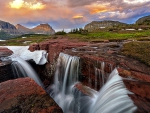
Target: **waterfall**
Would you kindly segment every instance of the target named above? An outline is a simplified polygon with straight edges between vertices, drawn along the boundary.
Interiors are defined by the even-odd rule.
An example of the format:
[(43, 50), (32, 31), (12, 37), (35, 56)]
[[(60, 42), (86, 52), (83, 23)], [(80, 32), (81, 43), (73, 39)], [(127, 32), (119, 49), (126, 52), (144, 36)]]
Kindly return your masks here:
[(26, 77), (27, 77), (27, 76), (31, 78), (39, 85), (44, 88), (42, 83), (36, 72), (34, 70), (29, 63), (22, 59), (23, 58), (17, 57), (13, 57), (11, 58), (13, 62), (12, 64), (12, 68), (15, 76), (15, 78)]
[[(91, 90), (90, 91), (90, 87), (85, 89), (89, 91), (87, 92), (93, 93), (91, 97), (84, 94), (75, 87), (75, 85), (79, 83), (78, 78), (79, 58), (74, 56), (72, 56), (62, 53), (60, 53), (57, 63), (54, 81), (54, 84), (48, 87), (47, 91), (50, 95), (63, 110), (64, 113), (133, 113), (136, 108), (133, 103), (131, 99), (128, 96), (128, 94), (131, 94), (126, 88), (123, 82), (121, 77), (118, 74), (118, 72), (116, 68), (110, 75), (107, 80), (108, 81), (105, 81), (104, 76), (104, 62), (101, 63), (101, 69), (102, 70), (95, 69), (96, 76), (101, 79), (102, 83), (101, 82), (102, 87), (99, 92)], [(95, 83), (95, 87), (97, 87), (97, 83)], [(100, 70), (101, 72), (101, 74), (100, 75)], [(98, 79), (97, 82), (99, 81)]]
[(99, 93), (96, 95), (95, 100), (94, 100), (92, 105), (91, 106), (89, 113), (133, 113), (136, 109), (132, 101), (128, 96), (128, 94), (132, 94), (126, 88), (123, 82), (121, 77), (119, 75), (117, 69), (115, 69), (110, 75), (107, 81), (104, 86), (100, 89)]
[(26, 46), (5, 46), (9, 49), (13, 51), (13, 54), (10, 56), (1, 58), (2, 61), (13, 61), (12, 64), (12, 69), (14, 74), (14, 78), (27, 77), (27, 76), (31, 78), (39, 85), (44, 88), (44, 87), (40, 79), (37, 74), (34, 70), (30, 65), (30, 64), (26, 62), (26, 60), (30, 60), (32, 59), (34, 60), (36, 64), (41, 65), (45, 64), (47, 61), (47, 55), (46, 51), (42, 50), (38, 50), (33, 52), (31, 52), (27, 49), (30, 47)]
[(51, 90), (50, 94), (61, 108), (63, 109), (64, 113), (68, 113), (73, 110), (70, 110), (75, 108), (71, 108), (71, 104), (74, 100), (73, 90), (72, 90), (74, 85), (75, 85), (78, 80), (78, 75), (79, 61), (79, 57), (72, 56), (62, 53), (60, 53), (57, 63), (57, 65), (55, 75), (54, 85), (52, 87), (51, 85)]

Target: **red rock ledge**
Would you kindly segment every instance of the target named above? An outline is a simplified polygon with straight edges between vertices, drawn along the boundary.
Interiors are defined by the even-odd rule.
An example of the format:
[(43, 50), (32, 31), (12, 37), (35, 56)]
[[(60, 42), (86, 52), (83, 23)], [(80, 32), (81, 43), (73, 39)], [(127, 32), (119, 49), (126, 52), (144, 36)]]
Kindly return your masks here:
[(0, 84), (0, 113), (37, 113), (63, 113), (59, 106), (55, 103), (53, 99), (39, 86), (31, 79), (27, 77), (28, 78), (21, 78), (13, 80), (11, 80), (4, 82)]

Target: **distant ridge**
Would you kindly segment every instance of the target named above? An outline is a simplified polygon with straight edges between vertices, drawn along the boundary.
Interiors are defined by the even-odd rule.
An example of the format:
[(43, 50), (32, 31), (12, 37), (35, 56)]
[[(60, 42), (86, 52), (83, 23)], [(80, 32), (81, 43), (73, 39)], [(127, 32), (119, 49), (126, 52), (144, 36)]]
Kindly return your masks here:
[(85, 26), (84, 29), (90, 31), (96, 30), (96, 29), (109, 27), (120, 26), (120, 25), (123, 26), (128, 24), (117, 21), (105, 20), (103, 21), (93, 21)]
[(136, 24), (143, 25), (150, 25), (150, 14), (149, 16), (145, 16), (141, 18), (139, 18), (136, 22)]

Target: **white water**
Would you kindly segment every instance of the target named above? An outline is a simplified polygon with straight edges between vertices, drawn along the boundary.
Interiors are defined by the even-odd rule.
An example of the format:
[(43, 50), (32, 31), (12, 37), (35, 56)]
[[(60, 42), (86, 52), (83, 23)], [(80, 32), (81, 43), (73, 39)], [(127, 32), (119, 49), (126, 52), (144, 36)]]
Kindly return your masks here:
[[(78, 57), (70, 56), (66, 54), (62, 53), (60, 53), (57, 64), (55, 76), (54, 84), (47, 89), (47, 91), (49, 91), (51, 97), (56, 101), (59, 106), (63, 109), (64, 113), (133, 113), (136, 108), (133, 103), (131, 99), (127, 95), (131, 93), (126, 89), (121, 77), (118, 75), (118, 71), (115, 69), (110, 75), (108, 79), (105, 84), (104, 78), (102, 78), (102, 83), (101, 83), (103, 86), (98, 93), (93, 92), (93, 97), (86, 96), (73, 86), (78, 82), (78, 77), (79, 59)], [(103, 75), (104, 69), (104, 64), (103, 62), (101, 68), (102, 73), (102, 77), (104, 77), (104, 73)]]
[(9, 49), (13, 51), (13, 54), (11, 56), (7, 57), (1, 58), (2, 61), (11, 61), (9, 60), (13, 61), (12, 64), (12, 69), (14, 74), (14, 78), (27, 77), (27, 76), (31, 78), (39, 85), (44, 88), (42, 83), (36, 72), (34, 70), (25, 60), (29, 60), (32, 59), (34, 60), (36, 64), (41, 65), (45, 64), (47, 61), (46, 55), (47, 55), (46, 51), (42, 50), (31, 52), (28, 50), (28, 46), (5, 46)]
[(100, 88), (105, 84), (106, 80), (105, 81), (105, 76), (106, 76), (108, 75), (104, 74), (104, 70), (105, 64), (104, 62), (101, 62), (101, 68), (99, 69), (95, 67), (95, 89), (98, 89), (98, 82), (100, 82)]
[(55, 76), (54, 85), (50, 86), (52, 91), (51, 90), (50, 94), (61, 108), (63, 109), (64, 113), (68, 113), (73, 111), (71, 110), (75, 108), (71, 108), (71, 104), (74, 100), (74, 96), (72, 90), (74, 85), (78, 80), (78, 74), (79, 62), (79, 58), (77, 57), (72, 56), (62, 53), (60, 53), (57, 63), (57, 66)]
[(17, 77), (21, 77), (19, 76), (23, 75), (23, 77), (27, 77), (27, 76), (33, 79), (36, 83), (42, 87), (43, 87), (43, 85), (40, 79), (37, 74), (34, 70), (30, 65), (30, 63), (29, 65), (26, 61), (19, 57), (12, 57), (12, 61), (16, 62), (15, 63), (14, 65), (13, 63), (13, 68), (14, 68), (16, 73), (13, 74), (16, 74)]
[(41, 65), (45, 64), (47, 61), (47, 55), (48, 55), (45, 50), (37, 50), (33, 52), (32, 52), (28, 50), (29, 46), (6, 46), (7, 48), (13, 51), (13, 54), (9, 57), (19, 57), (25, 60), (29, 60), (33, 59), (34, 60), (36, 64)]
[(126, 88), (123, 82), (121, 77), (119, 75), (117, 69), (115, 69), (110, 75), (105, 85), (101, 88), (99, 92), (96, 96), (94, 100), (90, 110), (89, 113), (133, 113), (136, 108), (133, 103), (131, 99), (128, 96), (128, 94), (132, 94)]

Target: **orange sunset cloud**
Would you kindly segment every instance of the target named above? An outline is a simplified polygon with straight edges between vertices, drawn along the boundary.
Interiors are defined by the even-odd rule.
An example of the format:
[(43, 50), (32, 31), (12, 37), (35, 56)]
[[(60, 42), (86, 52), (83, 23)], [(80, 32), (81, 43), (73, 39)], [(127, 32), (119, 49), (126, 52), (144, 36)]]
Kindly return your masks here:
[[(108, 7), (106, 5), (108, 4), (94, 4), (96, 3), (86, 6), (86, 7), (89, 11), (91, 14), (96, 14), (101, 12), (105, 12), (108, 11)], [(110, 8), (109, 9), (110, 11)]]
[(81, 15), (76, 15), (72, 17), (74, 18), (72, 19), (79, 19), (84, 17)]
[(14, 0), (13, 2), (9, 2), (10, 8), (18, 9), (23, 8), (28, 8), (34, 10), (38, 9), (42, 9), (46, 6), (44, 5), (40, 2), (26, 2), (23, 0)]

